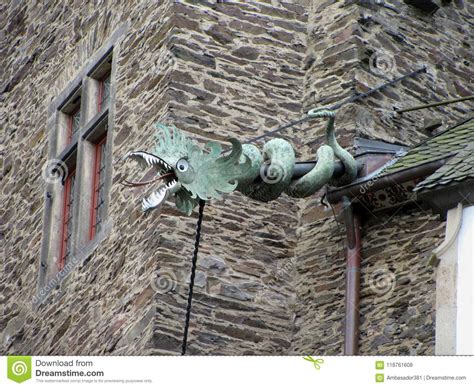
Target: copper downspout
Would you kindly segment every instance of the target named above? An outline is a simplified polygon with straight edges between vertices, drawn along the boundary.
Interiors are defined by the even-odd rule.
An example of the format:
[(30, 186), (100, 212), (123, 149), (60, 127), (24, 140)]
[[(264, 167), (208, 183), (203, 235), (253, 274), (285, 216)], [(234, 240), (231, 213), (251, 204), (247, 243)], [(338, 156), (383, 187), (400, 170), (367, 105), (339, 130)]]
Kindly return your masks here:
[(360, 278), (361, 252), (361, 223), (359, 214), (355, 213), (348, 197), (343, 197), (344, 215), (347, 237), (346, 270), (345, 317), (344, 355), (358, 355), (359, 325)]

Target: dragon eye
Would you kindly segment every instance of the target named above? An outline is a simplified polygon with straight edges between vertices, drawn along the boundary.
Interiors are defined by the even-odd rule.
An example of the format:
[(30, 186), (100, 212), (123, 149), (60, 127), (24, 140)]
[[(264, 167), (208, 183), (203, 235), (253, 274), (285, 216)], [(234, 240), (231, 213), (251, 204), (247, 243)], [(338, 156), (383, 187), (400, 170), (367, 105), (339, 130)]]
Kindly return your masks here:
[(189, 165), (186, 159), (180, 159), (177, 163), (176, 165), (177, 169), (181, 172), (186, 172), (188, 169)]

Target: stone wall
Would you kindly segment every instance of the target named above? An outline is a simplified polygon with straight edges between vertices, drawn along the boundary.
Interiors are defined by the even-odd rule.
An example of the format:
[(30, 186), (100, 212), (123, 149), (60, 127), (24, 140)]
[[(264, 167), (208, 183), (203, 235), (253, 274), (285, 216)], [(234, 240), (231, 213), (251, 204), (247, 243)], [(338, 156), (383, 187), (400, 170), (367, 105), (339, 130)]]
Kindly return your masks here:
[[(160, 47), (155, 39), (159, 36), (163, 43), (167, 42), (173, 26), (169, 21), (172, 15), (172, 4), (165, 2), (151, 10), (151, 3), (138, 2), (110, 7), (110, 2), (98, 1), (89, 5), (60, 2), (10, 2), (2, 12), (3, 46), (2, 67), (7, 70), (2, 76), (2, 150), (4, 154), (2, 178), (2, 244), (4, 248), (2, 262), (5, 303), (1, 325), (3, 351), (10, 353), (47, 354), (105, 354), (115, 352), (119, 341), (128, 342), (127, 354), (145, 354), (152, 344), (152, 316), (154, 312), (153, 297), (144, 273), (152, 271), (150, 264), (157, 260), (153, 256), (137, 257), (131, 248), (136, 244), (136, 231), (129, 220), (136, 216), (131, 207), (123, 210), (123, 202), (129, 201), (130, 193), (118, 192), (115, 184), (111, 194), (111, 217), (116, 222), (112, 233), (98, 248), (88, 262), (78, 268), (57, 288), (53, 290), (46, 303), (37, 311), (31, 311), (31, 303), (36, 293), (42, 235), (42, 216), (45, 199), (45, 183), (42, 178), (41, 169), (48, 159), (48, 135), (47, 116), (49, 103), (61, 93), (94, 53), (102, 46), (113, 32), (126, 21), (133, 22), (126, 37), (123, 53), (118, 60), (116, 115), (114, 159), (122, 153), (120, 137), (124, 132), (135, 132), (140, 143), (139, 130), (146, 132), (145, 124), (166, 113), (166, 103), (146, 100), (146, 90), (138, 96), (132, 92), (146, 83), (150, 94), (159, 95), (168, 81), (159, 73), (150, 75), (139, 64), (133, 48), (142, 45), (149, 51)], [(134, 110), (139, 102), (144, 110), (140, 112)]]
[[(472, 94), (472, 57), (467, 22), (473, 6), (464, 2), (452, 2), (433, 15), (428, 15), (401, 1), (386, 1), (380, 6), (373, 1), (348, 1), (313, 2), (309, 17), (304, 104), (305, 109), (320, 105), (331, 105), (426, 65), (427, 73), (411, 78), (339, 110), (336, 122), (337, 133), (341, 143), (351, 147), (355, 136), (413, 145), (430, 135), (422, 130), (426, 118), (440, 118), (444, 121), (443, 129), (466, 116), (470, 105), (460, 104), (400, 115), (394, 112), (394, 107), (401, 108)], [(444, 223), (429, 211), (412, 204), (416, 211), (398, 207), (377, 216), (365, 209), (362, 215), (362, 273), (360, 354), (434, 354), (434, 271), (427, 265), (426, 254), (443, 241)], [(319, 198), (315, 197), (303, 203), (298, 231), (296, 293), (296, 330), (292, 343), (292, 352), (341, 354), (343, 350), (345, 255), (345, 228), (335, 217), (341, 214), (338, 206), (333, 211), (319, 203)], [(310, 158), (322, 138), (323, 124), (306, 127), (304, 152)]]
[[(31, 311), (30, 302), (36, 293), (44, 197), (44, 188), (40, 168), (47, 160), (47, 104), (62, 91), (89, 57), (101, 47), (114, 30), (126, 22), (129, 27), (121, 43), (117, 66), (113, 158), (116, 162), (130, 149), (150, 149), (153, 144), (153, 123), (157, 121), (175, 125), (201, 140), (221, 140), (232, 134), (244, 140), (270, 129), (287, 117), (293, 118), (301, 113), (300, 99), (304, 75), (301, 64), (305, 52), (306, 8), (303, 2), (290, 2), (275, 6), (265, 1), (240, 5), (165, 1), (157, 8), (155, 0), (115, 4), (99, 1), (89, 7), (72, 3), (6, 5), (2, 23), (6, 52), (2, 53), (4, 74), (2, 119), (6, 120), (3, 147), (2, 197), (6, 200), (1, 212), (3, 241), (7, 248), (3, 257), (5, 306), (1, 328), (4, 351), (10, 353), (59, 354), (180, 354), (196, 216), (183, 218), (172, 206), (165, 206), (161, 215), (146, 217), (139, 211), (140, 193), (116, 184), (129, 172), (115, 162), (110, 201), (111, 233), (82, 266), (71, 273), (37, 311)], [(211, 203), (205, 210), (192, 320), (189, 335), (188, 354), (282, 354), (290, 346), (292, 327), (292, 277), (278, 274), (293, 252), (296, 239), (297, 206), (286, 199), (268, 204), (260, 204), (236, 194)], [(155, 281), (159, 283), (172, 280), (170, 293), (155, 293)]]
[(390, 217), (385, 215), (369, 218), (364, 225), (361, 282), (361, 299), (360, 354), (410, 355), (434, 355), (435, 305), (435, 270), (427, 263), (431, 252), (444, 238), (444, 223), (439, 221), (439, 216), (433, 216), (430, 212), (415, 206)]
[[(271, 129), (287, 117), (296, 117), (301, 114), (301, 99), (303, 72), (301, 67), (306, 45), (306, 8), (303, 2), (289, 2), (275, 7), (270, 2), (222, 3), (209, 8), (189, 1), (175, 6), (177, 32), (174, 36), (171, 50), (176, 61), (170, 87), (170, 121), (179, 127), (198, 136), (219, 140), (232, 135), (245, 140)], [(200, 260), (202, 285), (196, 291), (188, 350), (190, 354), (283, 354), (290, 345), (292, 328), (292, 289), (290, 276), (283, 277), (273, 288), (271, 280), (292, 256), (296, 238), (297, 208), (289, 199), (262, 205), (236, 194), (227, 196), (221, 201), (213, 201), (206, 210)], [(181, 338), (186, 286), (183, 282), (178, 305), (174, 300), (170, 305), (159, 302), (154, 341), (158, 352), (175, 350)], [(187, 250), (183, 265), (184, 274), (189, 273), (194, 219), (188, 221)]]
[[(355, 135), (411, 144), (423, 138), (421, 115), (394, 116), (393, 107), (467, 94), (470, 79), (466, 22), (470, 5), (455, 2), (429, 17), (399, 1), (390, 2), (398, 11), (360, 1), (264, 1), (217, 3), (213, 1), (138, 1), (116, 2), (95, 0), (85, 5), (67, 1), (8, 2), (0, 7), (0, 61), (1, 181), (0, 237), (2, 241), (2, 353), (55, 354), (179, 354), (184, 318), (196, 216), (184, 217), (167, 204), (160, 215), (144, 216), (138, 208), (142, 192), (117, 185), (128, 171), (117, 161), (129, 150), (153, 147), (153, 122), (172, 123), (200, 141), (221, 140), (232, 135), (244, 141), (297, 117), (313, 106), (328, 105), (427, 63), (428, 73), (340, 110), (337, 121), (338, 138), (349, 148)], [(188, 348), (188, 354), (341, 354), (343, 341), (345, 228), (335, 221), (332, 210), (321, 205), (319, 196), (294, 202), (285, 197), (267, 204), (258, 203), (235, 193), (206, 206)], [(48, 159), (47, 107), (118, 27), (128, 24), (117, 59), (117, 67), (113, 156), (113, 184), (110, 194), (112, 231), (88, 259), (54, 290), (41, 308), (33, 312), (30, 303), (37, 290), (45, 186), (40, 169)], [(426, 212), (404, 212), (364, 220), (363, 270), (370, 274), (380, 266), (396, 274), (396, 282), (389, 299), (372, 294), (367, 278), (362, 291), (361, 353), (367, 354), (430, 354), (433, 350), (433, 275), (422, 256), (442, 240), (443, 224)], [(324, 122), (294, 128), (281, 134), (295, 145), (300, 159), (313, 158), (322, 138)], [(394, 61), (381, 73), (368, 66), (382, 47)], [(463, 116), (466, 105), (436, 110), (448, 123)], [(171, 280), (171, 292), (156, 292), (156, 283)], [(440, 59), (447, 60), (441, 65), (433, 65)]]

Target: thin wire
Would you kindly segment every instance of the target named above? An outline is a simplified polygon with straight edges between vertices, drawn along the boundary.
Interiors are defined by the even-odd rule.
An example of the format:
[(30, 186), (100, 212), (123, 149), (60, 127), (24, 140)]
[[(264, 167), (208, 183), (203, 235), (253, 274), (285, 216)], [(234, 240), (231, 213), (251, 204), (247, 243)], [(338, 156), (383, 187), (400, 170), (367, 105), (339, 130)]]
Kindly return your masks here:
[[(412, 72), (394, 79), (386, 83), (372, 89), (364, 93), (359, 93), (339, 103), (327, 108), (327, 109), (332, 110), (336, 110), (349, 103), (352, 103), (367, 97), (372, 94), (396, 83), (404, 80), (407, 78), (413, 77), (418, 74), (422, 72), (426, 72), (426, 66), (424, 66)], [(288, 123), (275, 129), (258, 136), (250, 139), (243, 143), (246, 144), (251, 143), (279, 132), (283, 130), (287, 129), (304, 122), (315, 119), (309, 116), (304, 117), (299, 119)]]
[(200, 241), (201, 229), (202, 222), (203, 218), (203, 213), (205, 204), (205, 200), (200, 200), (199, 205), (199, 214), (196, 229), (195, 243), (193, 256), (192, 261), (192, 265), (190, 281), (188, 297), (186, 313), (185, 325), (184, 330), (181, 355), (185, 355), (186, 351), (187, 343), (188, 332), (190, 320), (191, 310), (192, 304), (194, 283), (197, 263), (197, 259)]
[(337, 218), (337, 216), (333, 207), (331, 203), (329, 203), (329, 205), (333, 214), (334, 219), (340, 231), (342, 229), (342, 225), (339, 222)]
[(244, 144), (247, 144), (261, 139), (283, 130), (294, 126), (298, 124), (302, 123), (311, 119), (311, 117), (304, 117), (300, 119), (289, 123), (277, 128), (274, 130), (270, 131), (244, 142)]

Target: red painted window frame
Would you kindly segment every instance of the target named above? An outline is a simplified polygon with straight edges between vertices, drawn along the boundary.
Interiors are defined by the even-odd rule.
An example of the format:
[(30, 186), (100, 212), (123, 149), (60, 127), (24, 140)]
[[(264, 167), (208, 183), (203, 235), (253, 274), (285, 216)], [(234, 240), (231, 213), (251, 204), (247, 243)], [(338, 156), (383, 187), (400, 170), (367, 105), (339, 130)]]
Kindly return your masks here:
[(68, 123), (67, 127), (68, 133), (68, 144), (71, 142), (73, 134), (73, 123), (75, 114), (80, 110), (80, 106), (78, 106), (73, 112), (68, 115)]
[(106, 132), (95, 145), (94, 152), (93, 176), (92, 193), (92, 197), (90, 211), (90, 216), (89, 239), (91, 240), (95, 237), (96, 231), (96, 227), (95, 222), (97, 214), (97, 209), (98, 195), (100, 180), (100, 164), (102, 156), (101, 147), (106, 142), (107, 136)]
[(67, 242), (65, 238), (67, 233), (67, 223), (69, 216), (71, 210), (69, 206), (69, 198), (71, 191), (71, 180), (75, 173), (75, 169), (69, 173), (64, 185), (62, 222), (61, 229), (60, 259), (59, 264), (59, 272), (64, 268), (65, 264), (66, 257), (65, 257), (67, 246)]
[(106, 73), (106, 75), (101, 78), (103, 79), (99, 80), (99, 88), (98, 99), (97, 104), (98, 112), (101, 112), (102, 108), (102, 96), (103, 96), (105, 80), (110, 77), (110, 73)]

